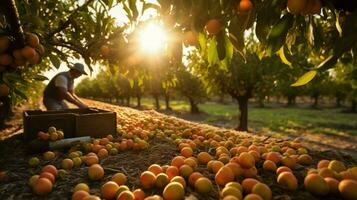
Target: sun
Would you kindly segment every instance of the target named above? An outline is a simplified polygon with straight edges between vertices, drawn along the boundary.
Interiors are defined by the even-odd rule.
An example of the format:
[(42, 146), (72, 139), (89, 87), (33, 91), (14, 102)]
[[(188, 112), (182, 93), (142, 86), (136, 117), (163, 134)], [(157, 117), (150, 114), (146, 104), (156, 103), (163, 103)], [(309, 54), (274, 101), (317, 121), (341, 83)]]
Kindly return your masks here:
[(156, 53), (161, 51), (164, 50), (167, 40), (167, 35), (163, 28), (158, 24), (154, 23), (149, 23), (140, 31), (139, 36), (139, 41), (141, 49), (146, 53)]

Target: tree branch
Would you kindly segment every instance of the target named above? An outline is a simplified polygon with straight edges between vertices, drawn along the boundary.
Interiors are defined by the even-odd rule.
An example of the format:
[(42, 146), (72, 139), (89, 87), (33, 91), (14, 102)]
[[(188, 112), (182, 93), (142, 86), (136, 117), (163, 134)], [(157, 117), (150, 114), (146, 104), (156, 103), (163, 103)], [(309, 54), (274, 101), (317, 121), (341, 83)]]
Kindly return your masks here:
[(25, 38), (23, 30), (21, 26), (19, 18), (19, 14), (14, 0), (3, 0), (3, 4), (5, 5), (3, 10), (4, 10), (6, 17), (6, 18), (11, 27), (11, 34), (15, 39), (15, 48), (23, 48), (25, 45)]
[(89, 0), (81, 6), (74, 10), (67, 19), (67, 20), (54, 30), (50, 32), (47, 36), (44, 37), (47, 38), (47, 39), (53, 37), (55, 34), (60, 32), (65, 29), (70, 25), (71, 19), (77, 12), (82, 10), (86, 7), (95, 0)]

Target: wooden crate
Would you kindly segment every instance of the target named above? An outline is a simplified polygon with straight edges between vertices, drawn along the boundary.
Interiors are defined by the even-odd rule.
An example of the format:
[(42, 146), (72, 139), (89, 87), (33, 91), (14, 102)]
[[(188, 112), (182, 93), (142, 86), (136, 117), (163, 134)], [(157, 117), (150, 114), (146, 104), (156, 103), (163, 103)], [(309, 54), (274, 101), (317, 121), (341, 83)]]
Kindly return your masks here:
[(54, 126), (58, 129), (62, 129), (66, 138), (75, 137), (85, 136), (89, 136), (97, 138), (103, 137), (109, 134), (116, 134), (116, 113), (104, 110), (92, 108), (88, 108), (86, 109), (71, 109), (55, 111), (28, 110), (23, 112), (24, 136), (24, 140), (31, 140), (36, 138), (39, 131), (43, 131), (46, 132), (50, 126)]

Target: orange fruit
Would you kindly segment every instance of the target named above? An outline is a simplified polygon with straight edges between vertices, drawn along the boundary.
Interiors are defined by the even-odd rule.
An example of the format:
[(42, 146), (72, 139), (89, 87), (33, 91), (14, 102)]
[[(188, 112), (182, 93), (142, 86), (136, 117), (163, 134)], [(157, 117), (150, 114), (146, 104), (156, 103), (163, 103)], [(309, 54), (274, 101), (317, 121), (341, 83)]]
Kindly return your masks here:
[(197, 33), (192, 31), (189, 31), (185, 33), (184, 36), (184, 44), (187, 46), (193, 46), (198, 44), (198, 35)]
[(276, 171), (276, 172), (278, 175), (283, 172), (291, 172), (292, 174), (292, 170), (288, 167), (284, 166), (279, 167)]
[(135, 199), (136, 200), (144, 200), (145, 199), (145, 195), (144, 191), (140, 189), (137, 189), (133, 191), (133, 192)]
[(274, 162), (270, 160), (265, 160), (263, 164), (263, 168), (264, 170), (269, 171), (275, 172), (277, 170), (277, 166), (276, 166), (275, 162)]
[(145, 171), (141, 174), (140, 179), (141, 184), (145, 189), (152, 188), (156, 183), (156, 178), (155, 174), (149, 171)]
[(58, 172), (56, 167), (53, 165), (47, 165), (43, 167), (41, 171), (44, 172), (48, 172), (52, 174), (56, 177)]
[(81, 190), (77, 191), (75, 191), (72, 196), (72, 200), (83, 200), (84, 198), (89, 196), (90, 195), (87, 191)]
[(186, 147), (182, 148), (180, 152), (182, 156), (183, 156), (187, 158), (192, 156), (193, 155), (193, 151), (191, 147)]
[(39, 44), (39, 39), (36, 34), (32, 33), (28, 33), (24, 34), (26, 35), (26, 41), (29, 46), (33, 47), (37, 47)]
[(134, 195), (131, 191), (127, 190), (122, 192), (118, 195), (117, 200), (135, 200), (135, 196)]
[(91, 180), (101, 180), (99, 179), (103, 178), (104, 174), (104, 169), (98, 164), (95, 164), (91, 165), (88, 169), (88, 175)]
[(184, 163), (185, 157), (181, 156), (177, 156), (173, 158), (171, 162), (171, 166), (177, 166), (175, 167), (180, 168)]
[(300, 14), (305, 8), (307, 4), (308, 0), (288, 0), (287, 5), (288, 12), (292, 13), (293, 14)]
[(103, 198), (107, 199), (111, 199), (115, 198), (116, 194), (117, 190), (118, 192), (119, 187), (117, 183), (113, 181), (109, 181), (107, 182), (101, 186), (101, 194)]
[(330, 177), (328, 177), (324, 178), (324, 179), (328, 185), (329, 187), (329, 193), (334, 194), (338, 194), (339, 192), (338, 185), (339, 187), (339, 181), (335, 179)]
[(213, 19), (209, 20), (206, 24), (206, 28), (207, 32), (211, 35), (215, 35), (220, 31), (222, 27), (221, 26), (221, 22), (219, 20), (215, 19)]
[(107, 149), (103, 148), (99, 150), (97, 154), (99, 159), (103, 159), (107, 157), (108, 157), (108, 153)]
[(63, 159), (61, 163), (61, 167), (66, 170), (72, 169), (74, 164), (72, 160), (67, 158), (65, 159)]
[(39, 178), (34, 184), (32, 188), (34, 193), (38, 195), (46, 195), (52, 191), (52, 187), (53, 187), (52, 183), (49, 179), (45, 178)]
[(34, 187), (33, 186), (37, 180), (38, 180), (40, 176), (38, 175), (34, 175), (32, 176), (31, 176), (28, 182), (28, 184), (30, 187)]
[(242, 193), (238, 188), (234, 187), (230, 186), (232, 187), (229, 187), (225, 186), (221, 192), (221, 196), (223, 197), (230, 196), (230, 195), (236, 197), (238, 199), (242, 199), (243, 197)]
[(310, 174), (306, 176), (304, 180), (304, 185), (306, 190), (315, 195), (323, 196), (329, 193), (329, 187), (323, 177), (317, 174)]
[(191, 186), (194, 186), (196, 181), (200, 178), (204, 176), (199, 172), (193, 172), (189, 177), (188, 181)]
[(163, 172), (163, 171), (160, 165), (156, 164), (153, 164), (149, 166), (148, 170), (152, 172), (156, 175)]
[(197, 156), (198, 162), (202, 164), (206, 164), (213, 159), (211, 155), (209, 153), (205, 152), (200, 152)]
[(80, 183), (78, 184), (74, 187), (73, 192), (82, 191), (80, 190), (84, 191), (89, 192), (90, 190), (89, 186), (87, 184), (83, 183)]
[(177, 176), (173, 177), (170, 181), (171, 182), (177, 182), (181, 184), (185, 189), (186, 187), (186, 183), (185, 179), (181, 176)]
[(164, 173), (160, 173), (156, 175), (156, 185), (158, 188), (162, 188), (168, 184), (169, 182), (169, 180), (168, 176)]
[(262, 183), (257, 183), (257, 185), (256, 183), (252, 189), (252, 193), (255, 194), (259, 195), (260, 196), (265, 200), (271, 200), (272, 198), (272, 192), (271, 190), (266, 184)]
[(326, 168), (328, 167), (330, 161), (328, 160), (321, 160), (318, 162), (317, 169)]
[(244, 12), (246, 12), (252, 9), (253, 6), (250, 0), (241, 0), (239, 4), (239, 11)]
[(245, 178), (241, 183), (243, 189), (245, 193), (249, 194), (249, 192), (250, 194), (254, 186), (258, 183), (259, 183), (259, 181), (253, 178)]
[(13, 59), (9, 54), (3, 54), (1, 55), (0, 56), (0, 65), (5, 65), (3, 66), (10, 65), (12, 63)]
[(169, 166), (166, 171), (166, 173), (168, 176), (170, 180), (174, 177), (179, 175), (179, 169), (177, 167), (173, 166)]
[(36, 55), (36, 51), (34, 50), (35, 49), (29, 46), (25, 46), (21, 51), (21, 52), (23, 56), (24, 57), (28, 60), (32, 58)]
[(185, 164), (183, 165), (179, 168), (180, 175), (184, 177), (184, 178), (189, 177), (189, 175), (193, 173), (193, 169), (189, 166)]
[(225, 166), (224, 166), (216, 173), (215, 177), (215, 181), (218, 185), (223, 186), (227, 183), (230, 182), (234, 181), (235, 177), (234, 173), (233, 172), (229, 167)]
[(357, 189), (356, 191), (357, 185), (357, 181), (352, 180), (348, 179), (347, 180), (343, 180), (339, 183), (338, 188), (341, 194), (344, 198), (349, 200), (353, 200), (357, 199)]
[(288, 190), (292, 190), (290, 191), (296, 190), (298, 186), (298, 182), (296, 178), (293, 173), (286, 171), (281, 173), (280, 173), (277, 178), (277, 180), (278, 184), (283, 186)]
[(87, 166), (91, 166), (92, 165), (97, 164), (99, 163), (99, 159), (97, 155), (92, 155), (88, 156), (88, 154), (85, 158), (84, 162), (85, 162)]
[(243, 200), (264, 200), (262, 197), (256, 194), (247, 194), (249, 195), (245, 196)]
[(46, 178), (52, 182), (54, 185), (55, 181), (55, 176), (52, 174), (48, 172), (43, 172), (41, 173), (39, 178)]

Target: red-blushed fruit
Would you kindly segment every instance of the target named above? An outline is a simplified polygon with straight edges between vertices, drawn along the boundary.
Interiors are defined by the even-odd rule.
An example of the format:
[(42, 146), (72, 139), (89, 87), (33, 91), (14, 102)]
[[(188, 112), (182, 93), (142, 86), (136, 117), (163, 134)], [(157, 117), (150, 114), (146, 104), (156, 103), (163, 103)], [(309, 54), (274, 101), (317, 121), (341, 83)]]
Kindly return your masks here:
[(288, 167), (284, 166), (279, 167), (276, 171), (276, 172), (278, 175), (283, 172), (287, 172), (285, 171), (290, 172), (292, 173), (292, 170)]
[(144, 200), (145, 198), (145, 194), (143, 190), (139, 189), (135, 189), (133, 192), (135, 199), (136, 200)]
[(34, 50), (35, 49), (29, 46), (25, 46), (22, 50), (21, 48), (21, 52), (23, 56), (24, 57), (28, 60), (34, 57), (36, 53), (36, 51)]
[(156, 164), (153, 164), (148, 167), (148, 171), (150, 171), (154, 173), (155, 175), (159, 175), (158, 174), (163, 172), (163, 171), (160, 165)]
[(252, 193), (255, 194), (259, 195), (260, 196), (265, 200), (271, 200), (272, 198), (272, 192), (271, 190), (266, 184), (262, 183), (257, 183), (257, 185), (256, 183), (252, 189)]
[(198, 162), (202, 164), (206, 164), (213, 159), (211, 155), (209, 153), (205, 152), (200, 152), (197, 156)]
[(101, 198), (95, 195), (91, 195), (84, 197), (83, 200), (101, 200)]
[(112, 181), (116, 182), (119, 186), (122, 185), (123, 185), (127, 182), (127, 178), (125, 174), (121, 173), (117, 173), (112, 176), (111, 181)]
[(166, 170), (166, 174), (168, 175), (170, 181), (173, 177), (180, 175), (179, 174), (179, 169), (177, 167), (173, 166), (169, 166)]
[(55, 176), (52, 174), (48, 172), (43, 172), (40, 174), (40, 178), (46, 178), (52, 182), (54, 185), (55, 181)]
[(104, 169), (98, 164), (95, 164), (91, 165), (88, 169), (88, 175), (91, 180), (101, 180), (99, 179), (103, 178), (104, 174)]
[(198, 179), (197, 179), (195, 183), (195, 189), (198, 193), (202, 194), (206, 194), (210, 192), (212, 189), (213, 191), (213, 186), (211, 181), (207, 178), (206, 177), (202, 177)]
[(341, 194), (345, 199), (350, 200), (356, 200), (357, 198), (357, 181), (352, 180), (348, 179), (346, 180), (342, 180), (339, 184), (338, 188)]
[(298, 182), (296, 178), (293, 173), (286, 171), (281, 173), (280, 173), (277, 178), (277, 180), (278, 184), (284, 187), (288, 190), (292, 191), (296, 190), (298, 186)]
[(52, 182), (49, 179), (45, 178), (39, 178), (34, 184), (32, 188), (33, 192), (38, 195), (45, 195), (49, 194), (52, 190), (53, 184), (52, 186)]
[(43, 167), (41, 171), (44, 172), (48, 172), (52, 174), (56, 177), (58, 172), (56, 167), (53, 165), (47, 165)]
[(320, 160), (317, 165), (317, 169), (326, 168), (328, 167), (330, 161), (328, 160)]
[(292, 157), (287, 156), (283, 157), (281, 161), (283, 165), (290, 168), (290, 169), (294, 169), (296, 165), (296, 160)]
[(220, 21), (216, 19), (213, 19), (209, 20), (206, 24), (206, 28), (207, 32), (211, 35), (215, 35), (221, 30), (222, 26)]
[(200, 178), (204, 176), (199, 172), (194, 172), (189, 176), (188, 181), (191, 186), (194, 186), (196, 181)]
[(253, 168), (245, 169), (243, 171), (242, 176), (245, 178), (252, 178), (256, 177), (258, 172), (256, 167), (251, 167)]
[(327, 195), (329, 192), (329, 187), (323, 177), (317, 174), (310, 174), (305, 177), (304, 182), (305, 189), (314, 195), (321, 196)]
[(69, 170), (73, 168), (74, 164), (72, 160), (67, 158), (65, 159), (63, 159), (61, 163), (61, 167), (66, 170)]
[(233, 172), (236, 177), (242, 175), (244, 170), (240, 165), (234, 162), (231, 162), (225, 165), (225, 166), (229, 167)]
[(276, 152), (269, 152), (266, 154), (266, 158), (264, 159), (269, 160), (270, 160), (274, 162), (275, 164), (279, 164), (281, 161), (282, 157), (280, 153)]
[(156, 178), (155, 174), (149, 171), (145, 171), (141, 174), (140, 179), (141, 184), (145, 189), (152, 188), (156, 183)]
[(234, 173), (233, 172), (229, 167), (224, 166), (216, 173), (215, 178), (216, 185), (217, 184), (221, 186), (224, 186), (226, 183), (234, 181), (235, 177)]
[(263, 164), (263, 169), (267, 171), (275, 172), (277, 170), (277, 166), (276, 165), (273, 161), (269, 160), (265, 160)]
[(193, 151), (191, 147), (186, 147), (182, 148), (180, 152), (182, 156), (183, 156), (187, 158), (192, 156), (193, 155)]
[(241, 183), (242, 186), (245, 193), (251, 193), (253, 187), (258, 183), (259, 183), (259, 181), (253, 178), (245, 178)]
[(87, 191), (81, 190), (74, 192), (72, 196), (72, 200), (82, 200), (86, 197), (90, 195)]
[(177, 166), (175, 167), (180, 168), (184, 163), (185, 157), (181, 156), (177, 156), (173, 158), (171, 162), (171, 166)]
[(328, 177), (324, 178), (324, 179), (328, 185), (329, 187), (329, 193), (332, 194), (338, 194), (339, 192), (338, 188), (339, 182), (339, 181), (335, 179), (330, 177)]
[(184, 198), (185, 192), (184, 188), (183, 187), (180, 183), (175, 182), (171, 182), (164, 188), (163, 195), (164, 199), (173, 200), (180, 200)]

